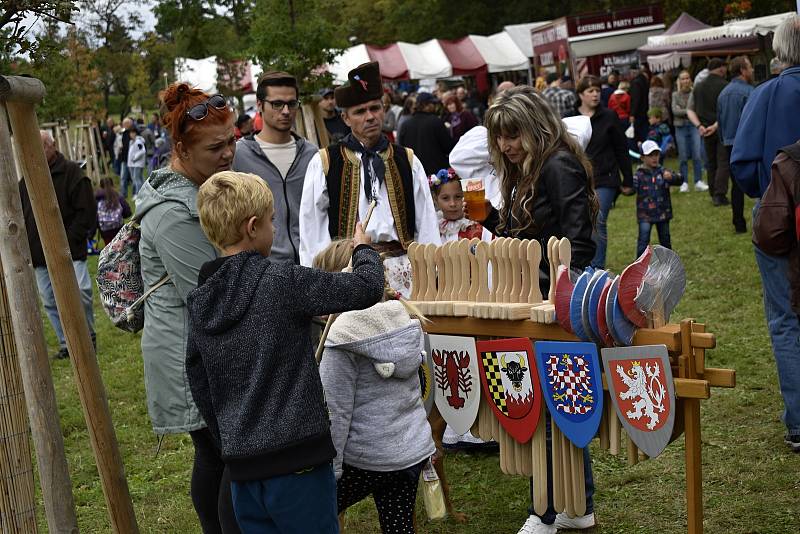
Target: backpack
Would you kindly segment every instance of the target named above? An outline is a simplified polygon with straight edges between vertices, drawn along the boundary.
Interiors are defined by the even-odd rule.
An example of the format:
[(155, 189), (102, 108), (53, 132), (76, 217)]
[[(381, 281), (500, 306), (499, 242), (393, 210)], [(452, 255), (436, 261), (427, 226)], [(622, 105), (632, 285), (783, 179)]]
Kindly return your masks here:
[(98, 261), (97, 282), (102, 306), (114, 326), (128, 332), (136, 333), (144, 327), (144, 314), (143, 303), (151, 294), (170, 279), (167, 273), (145, 293), (141, 270), (141, 258), (139, 252), (139, 246), (141, 231), (138, 219), (134, 218), (123, 226), (112, 241), (102, 250)]
[(116, 206), (110, 206), (106, 199), (102, 199), (98, 201), (97, 208), (97, 217), (99, 229), (103, 232), (120, 228), (123, 223), (123, 209), (121, 200), (117, 201)]

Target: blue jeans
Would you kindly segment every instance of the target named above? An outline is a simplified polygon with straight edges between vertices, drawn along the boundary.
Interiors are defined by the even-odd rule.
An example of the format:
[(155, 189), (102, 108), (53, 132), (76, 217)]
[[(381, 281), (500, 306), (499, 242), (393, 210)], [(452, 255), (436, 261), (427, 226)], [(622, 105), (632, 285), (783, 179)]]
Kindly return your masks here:
[[(800, 320), (791, 308), (789, 274), (789, 257), (770, 256), (754, 246), (755, 256), (762, 280), (764, 303), (766, 319), (776, 365), (780, 388), (784, 403), (784, 412), (782, 418), (789, 436), (800, 436)], [(758, 209), (758, 202), (752, 211), (755, 218)]]
[[(594, 489), (593, 475), (589, 451), (589, 447), (583, 448), (584, 472), (584, 477), (586, 497), (586, 508), (585, 515), (592, 514), (594, 509), (593, 500)], [(548, 508), (544, 515), (540, 516), (542, 523), (550, 525), (554, 523), (557, 514), (554, 507), (553, 496), (552, 477), (548, 476), (547, 481)], [(551, 417), (547, 413), (545, 417), (546, 431), (546, 455), (548, 472), (552, 474), (552, 448), (551, 425)], [(531, 481), (531, 501), (533, 501), (533, 481)], [(529, 515), (537, 515), (533, 509), (529, 507)]]
[(677, 143), (680, 163), (680, 173), (689, 184), (688, 165), (688, 159), (692, 160), (694, 172), (694, 178), (693, 183), (696, 183), (702, 179), (704, 162), (702, 142), (698, 131), (690, 122), (685, 125), (675, 127), (675, 135)]
[(653, 223), (639, 220), (639, 230), (637, 242), (637, 248), (636, 259), (644, 252), (650, 241), (651, 229), (654, 224), (656, 227), (660, 245), (665, 247), (671, 249), (671, 241), (669, 227), (669, 221), (665, 221)]
[(596, 252), (594, 257), (591, 262), (591, 267), (605, 269), (608, 237), (607, 234), (607, 221), (609, 213), (613, 206), (617, 193), (617, 189), (608, 187), (598, 187), (596, 190), (599, 200), (599, 210), (596, 229), (593, 233), (593, 239), (596, 244)]
[[(131, 174), (130, 170), (127, 165), (127, 163), (123, 161), (121, 164), (120, 181), (120, 192), (123, 198), (127, 198), (128, 194), (129, 185), (131, 181)], [(134, 189), (135, 189), (135, 184), (133, 185)]]
[(131, 176), (133, 184), (133, 194), (136, 195), (141, 188), (143, 184), (143, 177), (144, 167), (130, 167), (129, 169)]
[[(46, 267), (36, 267), (35, 271), (38, 289), (46, 313), (50, 321), (59, 342), (60, 348), (66, 348), (66, 343), (48, 271)], [(87, 262), (83, 260), (73, 260), (73, 265), (80, 292), (81, 300), (91, 336), (94, 341), (95, 338), (94, 320), (92, 302), (92, 282), (88, 270)]]
[(305, 534), (309, 533), (330, 534), (338, 534), (339, 530), (337, 514), (336, 483), (332, 466), (329, 462), (305, 472), (273, 477), (268, 479), (243, 482), (233, 481), (231, 485), (234, 510), (242, 533), (274, 534)]

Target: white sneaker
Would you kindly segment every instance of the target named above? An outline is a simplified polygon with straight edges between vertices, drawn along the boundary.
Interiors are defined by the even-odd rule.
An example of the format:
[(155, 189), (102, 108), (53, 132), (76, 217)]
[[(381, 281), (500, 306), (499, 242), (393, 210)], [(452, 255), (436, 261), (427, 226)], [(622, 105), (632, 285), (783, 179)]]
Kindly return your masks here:
[(680, 187), (679, 191), (682, 193), (686, 193), (689, 192), (689, 187), (688, 183), (684, 182)]
[(700, 180), (696, 182), (694, 187), (695, 191), (699, 191), (703, 192), (708, 191), (709, 187), (708, 186), (703, 180)]
[(555, 524), (551, 525), (543, 524), (538, 516), (534, 515), (530, 515), (517, 534), (557, 534), (557, 528)]
[(559, 513), (556, 517), (554, 524), (555, 527), (559, 529), (586, 529), (596, 526), (594, 513), (576, 517), (570, 517), (565, 513)]

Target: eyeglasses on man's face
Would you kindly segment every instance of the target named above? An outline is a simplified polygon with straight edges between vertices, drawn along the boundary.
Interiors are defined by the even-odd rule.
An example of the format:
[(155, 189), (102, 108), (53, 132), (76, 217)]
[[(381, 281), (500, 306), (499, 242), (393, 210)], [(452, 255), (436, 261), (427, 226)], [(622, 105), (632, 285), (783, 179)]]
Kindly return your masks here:
[(263, 102), (270, 105), (274, 111), (282, 111), (286, 106), (290, 110), (296, 110), (300, 105), (300, 101), (295, 99), (296, 100), (283, 101), (285, 100), (268, 100), (266, 98)]

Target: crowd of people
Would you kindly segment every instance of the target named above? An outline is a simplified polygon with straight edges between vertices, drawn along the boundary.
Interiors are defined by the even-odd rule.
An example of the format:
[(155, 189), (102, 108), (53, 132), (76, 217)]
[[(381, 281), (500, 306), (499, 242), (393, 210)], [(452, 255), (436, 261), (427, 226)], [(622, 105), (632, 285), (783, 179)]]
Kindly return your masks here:
[[(103, 133), (104, 146), (120, 175), (121, 192), (112, 178), (102, 180), (96, 192), (78, 165), (65, 159), (48, 133), (41, 133), (93, 339), (92, 285), (86, 264), (86, 238), (96, 227), (108, 243), (132, 211), (142, 233), (137, 247), (144, 289), (157, 288), (145, 298), (142, 349), (148, 412), (156, 434), (189, 433), (195, 450), (190, 495), (204, 532), (337, 532), (346, 508), (372, 495), (383, 533), (414, 532), (414, 505), (420, 472), (437, 452), (419, 392), (417, 370), (423, 359), (422, 315), (408, 302), (412, 280), (407, 252), (410, 242), (439, 244), (459, 238), (569, 238), (573, 270), (606, 265), (607, 218), (619, 194), (637, 195), (638, 255), (645, 249), (654, 225), (661, 245), (670, 247), (671, 187), (709, 192), (713, 206), (732, 205), (734, 231), (744, 233), (743, 194), (759, 199), (753, 214), (755, 252), (764, 287), (765, 308), (785, 406), (786, 444), (800, 453), (800, 251), (800, 122), (792, 118), (800, 102), (800, 17), (794, 16), (777, 29), (772, 43), (783, 72), (755, 88), (749, 58), (713, 59), (694, 79), (684, 70), (673, 80), (634, 64), (625, 80), (615, 71), (606, 77), (584, 76), (576, 82), (553, 73), (531, 85), (499, 84), (485, 109), (462, 88), (411, 94), (402, 100), (384, 88), (377, 62), (352, 69), (344, 86), (319, 91), (320, 107), (332, 144), (318, 148), (292, 131), (300, 103), (299, 82), (287, 72), (265, 72), (257, 85), (258, 122), (235, 114), (226, 99), (176, 82), (161, 94), (162, 111), (148, 127), (126, 118), (119, 127), (108, 121)], [(519, 533), (553, 534), (560, 528), (581, 529), (595, 526), (591, 458), (584, 449), (586, 514), (577, 518), (557, 513), (551, 503), (545, 515), (530, 514)], [(60, 343), (59, 357), (68, 357), (24, 182), (20, 189), (39, 291)], [(318, 368), (314, 358), (313, 318), (337, 313)], [(466, 209), (462, 178), (481, 177), (487, 196), (481, 213)], [(679, 171), (664, 168), (664, 157), (677, 147)], [(541, 291), (549, 287), (547, 258), (541, 258)], [(160, 165), (163, 146), (169, 147), (169, 160)], [(136, 210), (127, 202), (131, 182)]]

